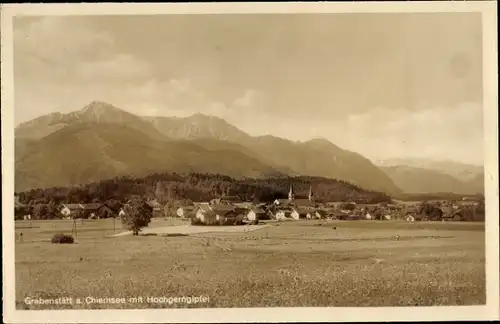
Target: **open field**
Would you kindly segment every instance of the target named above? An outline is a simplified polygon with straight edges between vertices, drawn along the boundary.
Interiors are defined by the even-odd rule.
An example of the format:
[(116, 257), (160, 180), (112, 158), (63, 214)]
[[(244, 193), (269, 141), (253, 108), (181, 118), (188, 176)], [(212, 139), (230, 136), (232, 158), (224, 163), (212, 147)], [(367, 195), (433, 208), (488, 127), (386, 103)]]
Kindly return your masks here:
[[(184, 236), (131, 236), (109, 237), (121, 231), (119, 220), (114, 231), (112, 220), (88, 220), (77, 224), (76, 244), (70, 245), (50, 244), (53, 233), (71, 233), (72, 221), (33, 221), (31, 229), (26, 221), (16, 222), (16, 304), (18, 309), (111, 308), (315, 306), (365, 306), (468, 305), (485, 303), (485, 251), (483, 223), (422, 222), (410, 223), (391, 221), (307, 221), (269, 222), (270, 226), (251, 232), (224, 232), (200, 233)], [(196, 304), (179, 303), (169, 304), (146, 301), (147, 297), (208, 296), (208, 302)], [(49, 299), (63, 297), (82, 298), (82, 304), (58, 305), (25, 305), (25, 297)], [(143, 303), (84, 303), (87, 296), (98, 298), (125, 297), (143, 297)], [(156, 219), (150, 226), (159, 230), (166, 225), (186, 225), (186, 222)]]

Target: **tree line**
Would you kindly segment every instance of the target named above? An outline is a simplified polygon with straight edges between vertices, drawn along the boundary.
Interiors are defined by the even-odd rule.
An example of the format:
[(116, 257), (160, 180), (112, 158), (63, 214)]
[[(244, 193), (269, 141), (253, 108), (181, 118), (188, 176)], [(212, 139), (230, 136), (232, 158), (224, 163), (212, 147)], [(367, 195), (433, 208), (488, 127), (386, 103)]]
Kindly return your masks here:
[(139, 196), (146, 200), (155, 199), (163, 205), (175, 201), (192, 201), (196, 202), (207, 201), (216, 198), (231, 196), (237, 200), (269, 203), (274, 200), (287, 198), (291, 184), (296, 198), (307, 198), (310, 186), (317, 201), (357, 201), (365, 203), (371, 203), (390, 202), (391, 198), (383, 193), (365, 190), (359, 187), (340, 180), (306, 176), (258, 179), (237, 179), (219, 174), (193, 173), (184, 174), (170, 173), (161, 173), (147, 176), (142, 178), (122, 177), (99, 181), (79, 186), (36, 189), (16, 193), (21, 203), (31, 208), (45, 208), (47, 214), (53, 214), (61, 203), (106, 203), (123, 204), (133, 197)]

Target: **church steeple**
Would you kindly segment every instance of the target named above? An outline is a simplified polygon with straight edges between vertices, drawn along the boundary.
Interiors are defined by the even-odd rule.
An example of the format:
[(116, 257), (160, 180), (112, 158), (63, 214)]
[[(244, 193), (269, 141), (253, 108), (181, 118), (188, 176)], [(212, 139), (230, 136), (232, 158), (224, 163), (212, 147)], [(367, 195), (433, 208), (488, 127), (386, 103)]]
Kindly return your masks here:
[(312, 201), (313, 199), (313, 195), (312, 186), (311, 184), (309, 191), (308, 197), (309, 201)]
[(291, 183), (289, 192), (288, 197), (288, 198), (291, 202), (294, 198), (294, 195), (293, 186)]

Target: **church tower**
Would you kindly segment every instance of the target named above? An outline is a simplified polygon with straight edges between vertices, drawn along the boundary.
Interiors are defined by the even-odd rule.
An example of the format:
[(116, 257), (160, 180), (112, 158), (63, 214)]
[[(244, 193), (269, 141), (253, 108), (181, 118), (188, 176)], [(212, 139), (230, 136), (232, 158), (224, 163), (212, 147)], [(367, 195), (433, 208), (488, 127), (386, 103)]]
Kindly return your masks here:
[(295, 200), (294, 199), (294, 193), (292, 184), (291, 183), (290, 188), (288, 196), (289, 201)]
[(308, 199), (311, 203), (313, 200), (313, 195), (312, 186), (310, 186), (308, 197)]

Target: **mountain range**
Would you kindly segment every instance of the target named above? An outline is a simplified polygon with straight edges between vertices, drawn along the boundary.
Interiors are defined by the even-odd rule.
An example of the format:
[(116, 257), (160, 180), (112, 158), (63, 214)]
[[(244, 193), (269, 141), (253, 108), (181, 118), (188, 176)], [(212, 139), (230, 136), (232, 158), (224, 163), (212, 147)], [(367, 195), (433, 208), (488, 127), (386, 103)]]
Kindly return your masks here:
[(475, 165), (443, 160), (439, 161), (424, 159), (391, 159), (389, 160), (377, 161), (373, 162), (394, 181), (394, 183), (406, 193), (425, 193), (452, 192), (458, 194), (484, 194), (484, 167)]
[(83, 109), (66, 114), (56, 113), (45, 115), (19, 125), (15, 130), (15, 172), (16, 191), (57, 186), (77, 185), (124, 175), (140, 177), (159, 172), (195, 172), (220, 173), (236, 178), (256, 178), (306, 175), (333, 178), (346, 181), (366, 189), (393, 194), (405, 191), (404, 182), (389, 169), (377, 166), (362, 155), (341, 148), (325, 139), (318, 138), (303, 142), (297, 142), (269, 135), (261, 136), (251, 136), (220, 118), (199, 114), (184, 118), (172, 117), (137, 116), (107, 103), (96, 101), (87, 104)]

